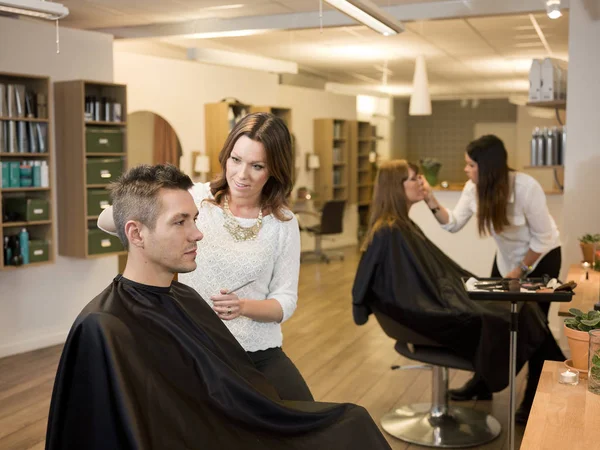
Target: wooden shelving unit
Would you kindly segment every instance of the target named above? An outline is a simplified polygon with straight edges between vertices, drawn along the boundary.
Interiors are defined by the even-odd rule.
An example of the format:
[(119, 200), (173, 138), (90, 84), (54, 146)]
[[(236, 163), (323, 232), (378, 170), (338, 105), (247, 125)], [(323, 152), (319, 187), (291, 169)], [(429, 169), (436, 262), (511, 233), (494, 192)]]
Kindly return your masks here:
[[(58, 170), (57, 175), (59, 215), (59, 255), (81, 258), (93, 258), (124, 253), (124, 249), (118, 240), (106, 233), (100, 234), (96, 228), (97, 213), (89, 213), (93, 205), (88, 204), (88, 195), (95, 193), (102, 195), (109, 194), (102, 192), (110, 182), (116, 180), (127, 167), (127, 140), (126, 136), (127, 94), (125, 85), (82, 80), (55, 82), (55, 102)], [(100, 120), (86, 120), (85, 99), (92, 96), (99, 99), (106, 98), (120, 104), (121, 112), (119, 120), (112, 121)], [(116, 133), (116, 143), (122, 137), (123, 143), (119, 142), (122, 151), (111, 151), (103, 152), (88, 148), (86, 136), (99, 128), (109, 133)]]
[(355, 193), (353, 189), (355, 182), (354, 172), (352, 173), (353, 163), (351, 159), (353, 152), (353, 147), (356, 137), (356, 122), (338, 119), (314, 119), (314, 152), (319, 156), (320, 166), (315, 172), (314, 179), (314, 190), (316, 194), (315, 205), (322, 206), (327, 200), (345, 200), (349, 203), (355, 202)]
[[(4, 243), (4, 238), (18, 235), (22, 228), (26, 228), (30, 240), (42, 240), (48, 243), (47, 261), (30, 263), (18, 266), (8, 264), (4, 259), (4, 251), (0, 260), (0, 270), (21, 270), (55, 263), (53, 239), (54, 231), (54, 199), (52, 182), (54, 169), (53, 150), (53, 127), (48, 113), (52, 100), (52, 91), (49, 77), (0, 72), (0, 84), (4, 85), (5, 90), (4, 95), (8, 96), (8, 85), (24, 86), (27, 96), (21, 104), (23, 108), (20, 114), (16, 111), (16, 103), (14, 103), (15, 110), (9, 112), (7, 97), (4, 103), (6, 110), (0, 112), (0, 138), (0, 163), (20, 163), (21, 167), (44, 162), (48, 167), (48, 185), (44, 187), (10, 187), (0, 188), (0, 242)], [(5, 214), (5, 201), (12, 198), (41, 199), (48, 202), (49, 220), (25, 221), (19, 220), (3, 221)], [(10, 127), (13, 127), (17, 147), (14, 152), (9, 149), (8, 135)], [(23, 131), (27, 137), (27, 142), (20, 141)], [(43, 152), (39, 152), (39, 142), (43, 142)], [(36, 144), (32, 145), (29, 141), (32, 135)]]
[(357, 202), (359, 207), (368, 207), (372, 200), (374, 183), (377, 170), (375, 164), (371, 162), (376, 154), (376, 144), (375, 127), (368, 122), (359, 121), (357, 124), (357, 139), (356, 152), (354, 158), (356, 165), (356, 194)]
[(250, 112), (251, 105), (247, 104), (224, 101), (224, 102), (205, 104), (205, 123), (206, 145), (206, 153), (210, 160), (210, 167), (209, 180), (221, 173), (221, 167), (219, 161), (219, 155), (231, 130), (236, 122)]
[(377, 169), (375, 162), (377, 146), (376, 127), (369, 122), (359, 121), (355, 123), (357, 128), (356, 135), (357, 136), (352, 159), (354, 163), (353, 172), (355, 180), (354, 187), (358, 209), (358, 224), (357, 237), (361, 243), (368, 226), (369, 209), (373, 198), (374, 185)]

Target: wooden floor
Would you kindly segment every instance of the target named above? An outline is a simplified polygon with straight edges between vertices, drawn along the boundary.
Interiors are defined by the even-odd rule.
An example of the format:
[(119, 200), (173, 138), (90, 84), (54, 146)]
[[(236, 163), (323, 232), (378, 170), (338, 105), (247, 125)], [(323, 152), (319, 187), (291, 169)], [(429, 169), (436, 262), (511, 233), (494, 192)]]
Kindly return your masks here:
[[(412, 363), (394, 352), (394, 342), (384, 335), (373, 318), (364, 326), (355, 326), (351, 313), (351, 288), (359, 256), (355, 249), (345, 249), (345, 261), (333, 261), (329, 264), (302, 263), (298, 309), (292, 318), (284, 324), (284, 349), (305, 377), (316, 399), (324, 401), (357, 403), (367, 408), (376, 422), (388, 411), (399, 405), (429, 401), (431, 390), (431, 372), (416, 370), (391, 370), (390, 365)], [(61, 350), (61, 345), (28, 353), (0, 359), (0, 450), (43, 449), (49, 403), (56, 369)], [(481, 449), (507, 449), (508, 390), (494, 395), (494, 401), (467, 403), (477, 409), (489, 411), (502, 423), (503, 431), (500, 437)], [(451, 387), (460, 386), (470, 377), (470, 373), (451, 370)], [(394, 450), (423, 448), (409, 444), (385, 435)], [(515, 448), (519, 448), (524, 428), (517, 425), (517, 440)], [(522, 372), (519, 377), (519, 393), (524, 385)]]

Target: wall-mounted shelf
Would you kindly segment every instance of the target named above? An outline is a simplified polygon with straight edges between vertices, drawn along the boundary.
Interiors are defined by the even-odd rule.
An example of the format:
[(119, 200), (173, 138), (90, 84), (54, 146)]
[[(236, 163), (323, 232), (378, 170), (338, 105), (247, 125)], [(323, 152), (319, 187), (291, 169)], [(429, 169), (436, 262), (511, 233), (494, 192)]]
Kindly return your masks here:
[(530, 165), (531, 166), (526, 166), (523, 168), (528, 169), (564, 169), (564, 166), (562, 165), (538, 165), (534, 166)]
[(530, 107), (546, 108), (555, 109), (566, 109), (566, 104), (567, 104), (566, 100), (556, 100), (554, 101), (548, 101), (528, 102), (526, 105)]
[[(14, 86), (10, 91), (16, 97), (10, 100), (15, 109), (11, 111), (7, 109), (0, 118), (0, 126), (5, 133), (0, 133), (0, 164), (15, 165), (19, 166), (19, 179), (9, 187), (0, 188), (0, 242), (4, 243), (7, 236), (12, 242), (24, 227), (29, 235), (30, 263), (18, 266), (12, 265), (5, 261), (4, 254), (0, 255), (0, 270), (4, 271), (25, 269), (55, 263), (53, 239), (54, 231), (54, 212), (55, 207), (52, 182), (54, 178), (53, 145), (53, 125), (48, 113), (52, 104), (52, 96), (49, 77), (0, 72), (0, 82), (5, 88), (5, 96), (9, 95), (9, 85)], [(13, 206), (16, 199), (23, 202), (36, 201), (43, 201), (45, 213), (42, 217), (48, 217), (48, 220), (25, 220), (29, 214), (41, 214), (39, 208), (34, 212), (28, 207), (19, 212), (10, 209), (5, 211), (9, 200)], [(33, 171), (35, 166), (47, 165), (48, 171), (47, 184), (42, 184), (43, 176), (38, 187)], [(31, 179), (24, 181), (29, 176), (24, 174), (27, 166), (30, 166)], [(11, 216), (12, 221), (2, 222), (6, 212)], [(22, 103), (18, 104), (16, 91), (22, 94)], [(9, 143), (9, 133), (14, 133), (13, 141)], [(7, 107), (7, 97), (2, 104)], [(31, 247), (36, 240), (36, 248)]]
[[(118, 239), (97, 229), (96, 220), (102, 205), (107, 206), (109, 199), (106, 186), (111, 182), (116, 180), (127, 167), (127, 94), (126, 85), (82, 80), (55, 82), (57, 137), (59, 220), (59, 255), (86, 259), (123, 254), (123, 247)], [(86, 102), (89, 98), (110, 99), (112, 103), (120, 105), (120, 113), (114, 106), (112, 111), (108, 116), (121, 119), (116, 121), (96, 120), (86, 120), (91, 113), (86, 110)]]

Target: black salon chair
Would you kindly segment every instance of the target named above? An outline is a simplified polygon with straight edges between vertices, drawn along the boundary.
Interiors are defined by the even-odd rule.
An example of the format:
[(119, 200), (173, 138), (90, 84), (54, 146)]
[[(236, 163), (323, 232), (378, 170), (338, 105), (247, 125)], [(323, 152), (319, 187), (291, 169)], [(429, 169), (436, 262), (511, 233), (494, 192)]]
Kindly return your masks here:
[(427, 365), (396, 367), (400, 369), (432, 369), (432, 403), (413, 404), (399, 407), (388, 413), (381, 420), (381, 426), (388, 433), (397, 438), (410, 443), (429, 447), (446, 448), (462, 448), (482, 445), (495, 439), (501, 433), (501, 425), (494, 417), (484, 412), (465, 407), (448, 406), (448, 368), (474, 371), (472, 364), (454, 353), (449, 349), (442, 346), (400, 324), (389, 316), (371, 306), (375, 316), (385, 333), (397, 341), (395, 347), (396, 351), (407, 358), (425, 363)]
[[(346, 202), (343, 200), (333, 200), (325, 202), (323, 208), (319, 215), (320, 221), (317, 225), (301, 227), (300, 229), (314, 235), (315, 239), (315, 250), (301, 253), (301, 260), (305, 260), (306, 257), (311, 256), (315, 257), (320, 260), (329, 263), (332, 257), (337, 257), (343, 260), (344, 256), (342, 252), (322, 251), (322, 237), (328, 235), (334, 235), (343, 233), (343, 224), (344, 210)], [(295, 213), (300, 217), (304, 214), (316, 214), (299, 211)]]

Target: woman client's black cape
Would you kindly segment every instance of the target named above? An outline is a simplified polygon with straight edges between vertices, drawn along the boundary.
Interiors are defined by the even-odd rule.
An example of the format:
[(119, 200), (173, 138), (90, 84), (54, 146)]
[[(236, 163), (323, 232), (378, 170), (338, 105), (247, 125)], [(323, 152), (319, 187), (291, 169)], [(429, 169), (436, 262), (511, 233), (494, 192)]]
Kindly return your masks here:
[[(509, 302), (482, 302), (469, 299), (460, 277), (473, 276), (458, 265), (426, 238), (416, 224), (411, 223), (411, 229), (397, 226), (384, 227), (376, 232), (372, 242), (361, 258), (353, 286), (353, 313), (355, 322), (360, 325), (365, 323), (371, 313), (371, 304), (406, 327), (447, 347), (471, 362), (492, 391), (498, 391), (508, 386), (510, 306)], [(521, 304), (519, 308), (519, 318), (517, 358), (518, 369), (524, 364), (549, 334), (549, 330), (540, 308), (534, 304)]]
[(46, 450), (187, 449), (389, 449), (388, 445), (366, 410), (355, 405), (281, 401), (273, 388), (255, 368), (248, 356), (218, 317), (193, 289), (174, 281), (170, 288), (158, 288), (138, 284), (119, 277), (81, 312), (70, 331), (60, 362), (53, 392), (47, 432)]

